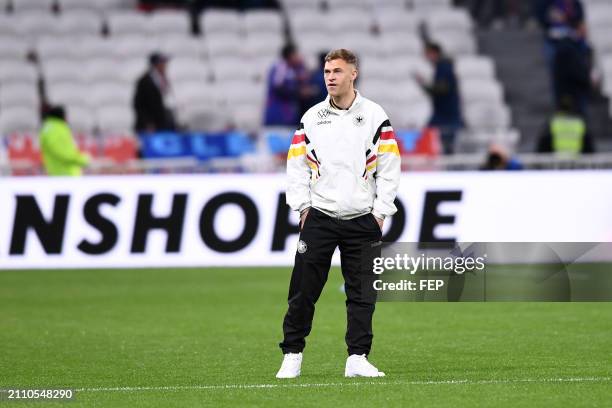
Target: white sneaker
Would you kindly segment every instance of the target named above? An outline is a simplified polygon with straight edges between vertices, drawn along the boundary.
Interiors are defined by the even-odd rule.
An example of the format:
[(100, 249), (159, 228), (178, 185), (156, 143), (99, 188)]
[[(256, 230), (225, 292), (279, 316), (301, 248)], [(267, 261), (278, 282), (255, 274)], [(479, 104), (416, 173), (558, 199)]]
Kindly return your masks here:
[(295, 378), (299, 376), (301, 372), (302, 353), (288, 353), (284, 354), (284, 358), (281, 367), (275, 377), (281, 379), (290, 378)]
[(345, 371), (345, 377), (383, 377), (385, 376), (384, 372), (380, 371), (368, 361), (365, 354), (361, 355), (353, 354), (348, 357), (346, 362)]

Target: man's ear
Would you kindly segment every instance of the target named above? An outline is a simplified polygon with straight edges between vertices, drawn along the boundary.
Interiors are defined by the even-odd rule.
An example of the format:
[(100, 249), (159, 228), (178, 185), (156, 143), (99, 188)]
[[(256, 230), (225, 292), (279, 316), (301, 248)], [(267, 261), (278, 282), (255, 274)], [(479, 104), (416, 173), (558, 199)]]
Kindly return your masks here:
[(358, 76), (358, 70), (356, 69), (355, 68), (352, 72), (352, 80), (355, 81)]

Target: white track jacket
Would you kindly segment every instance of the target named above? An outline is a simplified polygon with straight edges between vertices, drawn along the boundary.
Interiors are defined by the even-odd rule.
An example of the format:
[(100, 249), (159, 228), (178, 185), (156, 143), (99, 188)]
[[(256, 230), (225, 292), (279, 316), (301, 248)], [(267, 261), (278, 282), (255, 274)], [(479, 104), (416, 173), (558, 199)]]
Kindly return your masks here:
[(394, 201), (399, 184), (400, 172), (400, 156), (394, 133), (389, 120), (381, 106), (363, 97), (358, 92), (354, 101), (349, 110), (338, 110), (331, 106), (329, 96), (322, 102), (315, 105), (304, 114), (299, 127), (294, 136), (288, 154), (287, 164), (288, 184), (286, 196), (288, 205), (294, 210), (301, 211), (309, 207), (315, 208), (335, 218), (350, 219), (372, 212), (376, 217), (383, 218), (393, 215), (396, 211)]

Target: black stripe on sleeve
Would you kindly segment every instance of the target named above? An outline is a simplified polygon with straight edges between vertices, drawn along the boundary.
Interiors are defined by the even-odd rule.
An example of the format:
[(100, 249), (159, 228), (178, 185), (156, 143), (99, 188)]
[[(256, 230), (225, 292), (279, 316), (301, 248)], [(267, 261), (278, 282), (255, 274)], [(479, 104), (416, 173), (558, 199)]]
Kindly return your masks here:
[(300, 122), (298, 127), (297, 130), (301, 130), (304, 129), (304, 125), (303, 122)]
[[(317, 156), (315, 151), (313, 150), (315, 149), (311, 150), (311, 152), (317, 162), (320, 164), (320, 162)], [(309, 143), (308, 141), (307, 143)]]
[(309, 138), (305, 135), (303, 136), (305, 136), (305, 140), (306, 144), (309, 144), (310, 142)]
[(373, 140), (372, 144), (375, 145), (378, 141), (383, 127), (391, 126), (390, 122), (387, 118), (387, 120), (383, 121), (379, 127), (378, 128), (373, 139)]

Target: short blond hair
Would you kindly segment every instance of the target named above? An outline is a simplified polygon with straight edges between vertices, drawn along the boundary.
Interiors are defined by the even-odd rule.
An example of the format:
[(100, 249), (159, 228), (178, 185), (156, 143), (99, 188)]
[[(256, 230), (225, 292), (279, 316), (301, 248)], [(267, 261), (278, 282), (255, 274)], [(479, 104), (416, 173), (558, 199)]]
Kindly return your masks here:
[(357, 68), (358, 62), (357, 56), (351, 51), (347, 49), (342, 48), (340, 49), (336, 49), (329, 52), (325, 57), (324, 61), (327, 62), (338, 59), (342, 59), (347, 63), (352, 64)]

